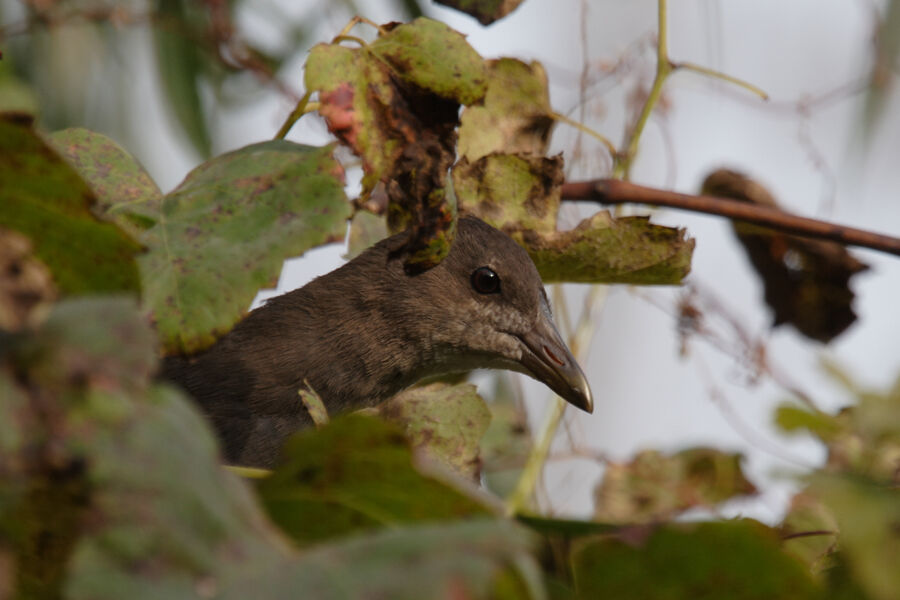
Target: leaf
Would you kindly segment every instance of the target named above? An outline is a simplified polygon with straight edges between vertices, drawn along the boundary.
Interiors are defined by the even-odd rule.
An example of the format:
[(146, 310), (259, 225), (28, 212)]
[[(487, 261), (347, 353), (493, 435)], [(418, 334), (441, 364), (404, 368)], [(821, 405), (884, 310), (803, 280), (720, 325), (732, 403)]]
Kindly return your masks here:
[[(273, 599), (298, 596), (336, 600), (348, 597), (439, 598), (455, 592), (473, 598), (540, 598), (540, 575), (529, 553), (534, 539), (521, 527), (506, 520), (482, 517), (456, 523), (397, 528), (295, 553), (266, 520), (244, 482), (219, 466), (214, 437), (197, 411), (174, 388), (151, 384), (156, 360), (155, 336), (131, 300), (103, 298), (61, 302), (39, 329), (16, 336), (0, 357), (0, 571), (15, 586), (10, 595), (24, 598), (63, 597), (75, 600), (233, 598)], [(498, 597), (496, 590), (514, 591)]]
[(404, 257), (404, 266), (411, 275), (432, 268), (446, 256), (455, 233), (456, 219), (455, 199), (447, 189), (446, 175), (455, 158), (455, 132), (460, 102), (472, 102), (484, 95), (485, 75), (483, 62), (462, 36), (445, 25), (426, 18), (420, 18), (407, 25), (392, 24), (382, 28), (379, 38), (369, 46), (352, 49), (334, 44), (319, 44), (312, 49), (306, 63), (305, 82), (307, 89), (319, 92), (319, 112), (325, 119), (330, 131), (363, 159), (363, 197), (367, 196), (378, 182), (385, 182), (389, 203), (387, 214), (389, 230), (394, 233), (410, 230), (402, 246), (394, 251), (394, 255)]
[(508, 497), (516, 487), (523, 468), (532, 449), (532, 439), (525, 407), (515, 396), (509, 384), (509, 379), (498, 372), (494, 378), (495, 387), (490, 396), (491, 423), (482, 438), (480, 452), (482, 461), (483, 483), (486, 488), (501, 497)]
[[(779, 528), (783, 538), (785, 550), (800, 558), (808, 567), (811, 573), (816, 574), (833, 567), (834, 553), (837, 548), (837, 538), (838, 526), (833, 515), (821, 501), (806, 490), (794, 495), (791, 500), (788, 512)], [(803, 535), (807, 533), (818, 533), (815, 535)]]
[(900, 530), (897, 525), (900, 521), (900, 493), (897, 488), (857, 476), (837, 475), (817, 473), (810, 478), (810, 493), (822, 501), (834, 515), (838, 524), (840, 549), (849, 566), (854, 579), (873, 599), (882, 600), (896, 599), (900, 595), (900, 571), (896, 568), (900, 561)]
[(342, 239), (351, 208), (343, 193), (340, 167), (331, 156), (332, 148), (313, 148), (279, 140), (252, 145), (216, 158), (195, 169), (178, 188), (164, 198), (155, 226), (145, 231), (141, 241), (150, 249), (140, 260), (145, 286), (145, 302), (154, 318), (167, 353), (190, 353), (200, 351), (232, 328), (248, 308), (259, 287), (273, 287), (285, 258), (299, 255), (312, 247)]
[[(744, 248), (754, 269), (762, 280), (765, 288), (765, 303), (774, 311), (773, 327), (787, 323), (792, 324), (803, 336), (827, 343), (845, 331), (857, 318), (852, 306), (854, 294), (849, 287), (849, 280), (856, 274), (868, 269), (868, 265), (858, 260), (839, 243), (783, 234), (771, 229), (734, 221), (733, 228), (738, 240)], [(737, 172), (721, 169), (707, 176), (702, 187), (703, 193), (725, 197), (753, 204), (777, 208), (777, 203), (771, 194), (760, 184)]]
[(348, 251), (346, 257), (349, 260), (361, 254), (363, 251), (389, 235), (384, 217), (365, 211), (359, 211), (352, 217), (348, 242)]
[(397, 527), (365, 536), (355, 536), (347, 540), (311, 548), (293, 565), (275, 565), (266, 573), (231, 589), (221, 597), (225, 599), (306, 597), (321, 600), (344, 600), (348, 598), (387, 598), (399, 600), (441, 600), (449, 598), (496, 600), (544, 599), (539, 568), (529, 553), (535, 541), (525, 529), (509, 521), (479, 518), (460, 522)]
[(539, 238), (531, 238), (526, 231), (521, 234), (521, 239), (514, 236), (529, 252), (545, 283), (564, 282), (593, 283), (622, 283), (642, 285), (678, 285), (689, 273), (695, 240), (688, 238), (684, 229), (667, 227), (653, 224), (648, 217), (627, 217), (614, 219), (607, 211), (602, 211), (583, 221), (573, 230), (559, 232)]
[(211, 154), (211, 142), (206, 120), (206, 116), (199, 92), (201, 81), (203, 59), (201, 48), (194, 36), (204, 36), (205, 23), (196, 23), (202, 13), (184, 0), (156, 0), (156, 13), (159, 23), (153, 28), (157, 62), (159, 73), (168, 102), (184, 132), (196, 151), (204, 158)]
[(81, 176), (91, 186), (97, 197), (97, 207), (105, 217), (115, 222), (134, 236), (138, 236), (146, 229), (154, 225), (158, 216), (156, 210), (162, 199), (162, 194), (156, 184), (137, 161), (114, 141), (104, 135), (80, 128), (70, 128), (47, 135), (48, 142)]
[(512, 58), (503, 58), (487, 62), (488, 72), (488, 88), (482, 104), (469, 106), (462, 113), (459, 131), (458, 153), (471, 163), (492, 153), (535, 155), (546, 155), (553, 120), (546, 74), (541, 64), (535, 61), (529, 64)]
[(148, 252), (139, 258), (147, 306), (155, 320), (167, 353), (192, 353), (204, 349), (232, 327), (243, 316), (259, 288), (274, 285), (284, 260), (298, 255), (313, 247), (342, 239), (350, 209), (343, 192), (343, 170), (332, 156), (332, 147), (316, 148), (285, 141), (262, 142), (216, 157), (193, 170), (179, 187), (164, 197), (140, 165), (127, 152), (103, 135), (75, 128), (52, 135), (54, 142), (99, 194), (98, 209), (140, 237)]
[(31, 118), (7, 114), (0, 117), (0, 212), (0, 226), (19, 232), (30, 239), (35, 257), (49, 268), (56, 286), (62, 295), (74, 295), (95, 292), (139, 292), (140, 282), (135, 257), (142, 249), (134, 240), (113, 224), (99, 220), (96, 215), (97, 204), (95, 196), (85, 182), (33, 131)]
[(559, 187), (563, 180), (563, 160), (561, 156), (550, 157), (508, 154), (493, 154), (472, 162), (462, 159), (453, 167), (454, 188), (461, 210), (469, 211), (492, 225), (509, 233), (514, 230), (528, 230), (544, 235), (556, 232), (556, 221), (560, 203), (560, 192)]
[(502, 18), (517, 8), (521, 4), (522, 0), (437, 0), (437, 3), (453, 8), (470, 15), (475, 18), (483, 25), (489, 25), (495, 21)]
[(642, 451), (629, 463), (610, 462), (606, 468), (603, 479), (595, 493), (595, 520), (618, 523), (644, 523), (665, 520), (694, 507), (711, 507), (734, 497), (756, 493), (756, 488), (745, 478), (740, 465), (742, 455), (725, 453), (711, 448), (698, 447), (685, 450), (669, 455), (653, 450)]
[(463, 159), (453, 167), (453, 181), (461, 210), (477, 216), (508, 233), (529, 252), (545, 283), (566, 281), (590, 283), (677, 284), (689, 273), (694, 241), (686, 238), (684, 230), (654, 225), (645, 217), (614, 219), (604, 210), (583, 221), (572, 231), (557, 231), (556, 220), (559, 208), (562, 177), (562, 158), (491, 154), (471, 163)]
[(323, 429), (300, 432), (285, 444), (283, 462), (270, 476), (259, 483), (260, 496), (271, 518), (298, 543), (308, 544), (358, 531), (409, 523), (456, 519), (466, 516), (492, 514), (482, 498), (422, 474), (413, 466), (410, 446), (397, 426), (359, 415), (349, 415), (334, 420)]
[(405, 81), (436, 96), (465, 105), (471, 104), (481, 99), (486, 91), (486, 71), (483, 59), (465, 40), (465, 36), (436, 20), (420, 17), (408, 24), (402, 24), (391, 28), (372, 43), (368, 49), (372, 54), (390, 64), (395, 73)]
[(475, 481), (480, 476), (481, 466), (479, 455), (479, 443), (491, 420), (491, 414), (473, 384), (448, 385), (440, 382), (405, 390), (379, 406), (378, 411), (381, 416), (400, 425), (414, 448), (448, 466), (460, 475)]
[(836, 417), (820, 412), (813, 412), (792, 404), (782, 404), (775, 411), (775, 423), (784, 431), (790, 433), (805, 430), (815, 435), (825, 442), (832, 440), (846, 430), (846, 425), (841, 423)]
[(575, 583), (579, 598), (640, 598), (646, 600), (690, 598), (694, 600), (725, 598), (740, 600), (782, 598), (800, 599), (821, 597), (820, 592), (800, 562), (780, 549), (778, 538), (774, 531), (753, 520), (667, 525), (655, 530), (643, 542), (629, 543), (613, 538), (582, 542), (572, 556)]
[(298, 392), (301, 401), (304, 407), (309, 413), (315, 427), (320, 428), (328, 424), (330, 419), (325, 406), (322, 400), (315, 391), (311, 388), (306, 380), (304, 380), (305, 387), (300, 388)]
[[(789, 405), (780, 407), (776, 414), (776, 421), (784, 430), (792, 431), (803, 428), (819, 438), (828, 448), (827, 471), (834, 473), (853, 473), (886, 483), (900, 484), (900, 471), (897, 467), (900, 462), (900, 385), (896, 384), (886, 392), (858, 391), (859, 396), (856, 404), (842, 409), (835, 415), (809, 412)], [(854, 383), (851, 387), (858, 388)]]

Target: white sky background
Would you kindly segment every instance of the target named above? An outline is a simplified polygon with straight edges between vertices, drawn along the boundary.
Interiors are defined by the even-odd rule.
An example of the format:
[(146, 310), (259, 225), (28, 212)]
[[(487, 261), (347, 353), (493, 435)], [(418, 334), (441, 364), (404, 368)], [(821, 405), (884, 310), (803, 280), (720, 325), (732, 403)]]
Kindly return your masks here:
[[(757, 85), (772, 96), (768, 106), (741, 89), (688, 72), (675, 73), (665, 86), (665, 116), (654, 115), (645, 131), (632, 179), (638, 183), (695, 193), (706, 174), (720, 166), (734, 167), (765, 183), (787, 210), (900, 236), (899, 110), (890, 106), (865, 157), (856, 137), (862, 118), (862, 94), (847, 94), (804, 115), (799, 103), (866, 78), (872, 56), (872, 3), (842, 0), (742, 1), (685, 0), (669, 3), (670, 58), (708, 66)], [(597, 317), (597, 331), (584, 366), (595, 395), (595, 413), (589, 416), (570, 408), (566, 416), (581, 444), (620, 460), (643, 448), (673, 450), (701, 443), (745, 453), (749, 476), (768, 491), (759, 499), (732, 504), (726, 514), (744, 514), (771, 521), (780, 517), (793, 484), (784, 474), (822, 461), (822, 450), (810, 441), (784, 439), (771, 426), (773, 408), (789, 394), (769, 381), (750, 382), (744, 369), (697, 338), (691, 342), (687, 359), (679, 358), (674, 318), (654, 304), (673, 310), (680, 289), (614, 287)], [(859, 322), (828, 347), (806, 341), (788, 328), (778, 329), (766, 342), (770, 359), (824, 408), (834, 410), (851, 399), (824, 374), (818, 362), (826, 354), (865, 385), (883, 389), (900, 373), (900, 259), (870, 251), (853, 251), (873, 269), (853, 279)], [(459, 13), (434, 7), (429, 14), (468, 35), (468, 41), (485, 57), (509, 56), (542, 61), (549, 74), (553, 107), (578, 120), (578, 85), (582, 64), (581, 26), (582, 4), (576, 0), (526, 0), (516, 12), (488, 28)], [(724, 219), (668, 210), (655, 212), (654, 222), (685, 227), (697, 243), (690, 280), (715, 294), (752, 334), (766, 335), (771, 316), (762, 299), (762, 288)], [(589, 1), (586, 25), (590, 78), (594, 80), (630, 46), (656, 32), (656, 1)], [(622, 142), (627, 95), (641, 82), (648, 87), (654, 65), (646, 50), (619, 84), (611, 80), (591, 88), (585, 122), (618, 144)], [(218, 152), (270, 138), (292, 107), (273, 93), (245, 109), (221, 113), (216, 142)], [(585, 460), (554, 461), (546, 481), (555, 509), (570, 515), (587, 516), (600, 468)], [(196, 162), (170, 135), (144, 161), (164, 190), (173, 188)], [(341, 248), (329, 247), (288, 262), (277, 289), (280, 294), (340, 265)], [(587, 137), (581, 143), (588, 159), (569, 173), (573, 180), (606, 176), (609, 165), (599, 144)], [(320, 144), (328, 139), (322, 122), (310, 114), (295, 127), (288, 139)], [(527, 379), (524, 384), (535, 427), (546, 409), (549, 390)], [(576, 132), (561, 124), (554, 134), (553, 152), (564, 151), (569, 165)], [(358, 2), (363, 15), (380, 22), (396, 19), (381, 2)], [(564, 209), (562, 225), (571, 226), (594, 208)], [(243, 21), (252, 31), (265, 36), (248, 0)], [(302, 61), (294, 63), (285, 78), (301, 88)], [(324, 42), (347, 22), (336, 18), (330, 29), (317, 32)], [(566, 286), (574, 308), (587, 286)], [(148, 105), (148, 120), (168, 128), (164, 116)], [(135, 93), (148, 92), (149, 81), (139, 82)], [(717, 387), (721, 400), (713, 401), (709, 386)], [(301, 10), (284, 0), (285, 10)]]

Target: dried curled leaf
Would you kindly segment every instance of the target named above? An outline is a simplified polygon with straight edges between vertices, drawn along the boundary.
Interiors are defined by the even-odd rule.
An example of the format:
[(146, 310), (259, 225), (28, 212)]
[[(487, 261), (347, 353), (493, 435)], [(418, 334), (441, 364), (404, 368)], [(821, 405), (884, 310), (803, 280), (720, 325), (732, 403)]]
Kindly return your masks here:
[(437, 3), (453, 8), (470, 15), (475, 18), (483, 25), (488, 25), (502, 18), (517, 8), (521, 4), (522, 0), (437, 0)]
[[(868, 265), (858, 260), (842, 246), (834, 242), (804, 238), (777, 232), (772, 229), (735, 221), (733, 225), (734, 231), (765, 287), (765, 301), (774, 312), (773, 327), (789, 323), (806, 337), (828, 343), (847, 329), (857, 318), (852, 306), (854, 294), (849, 287), (849, 280), (853, 275), (868, 269)], [(777, 202), (763, 186), (742, 174), (721, 168), (707, 176), (702, 187), (702, 193), (777, 208)]]

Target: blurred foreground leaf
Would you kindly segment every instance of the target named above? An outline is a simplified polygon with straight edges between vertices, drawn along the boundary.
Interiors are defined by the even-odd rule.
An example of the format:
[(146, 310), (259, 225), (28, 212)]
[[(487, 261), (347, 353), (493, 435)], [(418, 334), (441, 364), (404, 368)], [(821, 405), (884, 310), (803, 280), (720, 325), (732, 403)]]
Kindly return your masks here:
[(410, 523), (455, 519), (472, 515), (490, 515), (493, 511), (481, 495), (473, 489), (457, 488), (422, 473), (413, 464), (413, 457), (409, 444), (398, 427), (373, 418), (360, 415), (349, 415), (335, 420), (320, 430), (300, 432), (285, 445), (283, 462), (271, 476), (259, 482), (259, 493), (271, 517), (299, 543), (308, 544), (358, 531)]
[(187, 0), (155, 0), (158, 24), (153, 28), (157, 63), (165, 94), (182, 130), (196, 151), (204, 158), (211, 154), (211, 142), (206, 120), (206, 114), (201, 101), (199, 89), (202, 82), (203, 65), (202, 42), (206, 27), (203, 10), (197, 5)]
[(823, 474), (811, 476), (810, 492), (821, 500), (831, 511), (837, 521), (839, 531), (838, 544), (856, 583), (875, 600), (892, 600), (900, 597), (900, 535), (900, 489), (859, 477)]
[(574, 577), (579, 598), (640, 598), (646, 600), (672, 600), (686, 598), (694, 600), (726, 598), (738, 600), (785, 598), (798, 599), (821, 597), (819, 590), (798, 560), (782, 551), (775, 532), (753, 520), (673, 525), (649, 530), (642, 535), (637, 531), (630, 532), (634, 540), (627, 542), (613, 537), (582, 542), (573, 555)]
[[(151, 383), (156, 361), (155, 336), (130, 300), (88, 299), (61, 303), (38, 330), (17, 333), (0, 358), (0, 573), (16, 575), (8, 584), (17, 598), (67, 597), (76, 600), (239, 598), (273, 599), (298, 596), (328, 600), (352, 597), (419, 598), (541, 598), (540, 574), (529, 553), (534, 539), (520, 525), (486, 515), (469, 521), (394, 528), (368, 536), (353, 537), (296, 554), (265, 518), (244, 482), (217, 464), (219, 456), (208, 425), (176, 389)], [(398, 431), (367, 418), (354, 422), (372, 425), (402, 440)], [(330, 447), (333, 456), (340, 455), (340, 448)]]
[(35, 257), (48, 267), (61, 294), (67, 295), (97, 292), (139, 292), (140, 282), (135, 256), (140, 252), (140, 246), (114, 224), (102, 221), (98, 217), (102, 210), (89, 186), (33, 130), (30, 117), (8, 113), (0, 115), (0, 226), (19, 232), (30, 239)]
[(384, 217), (365, 211), (358, 211), (351, 220), (350, 231), (348, 238), (348, 250), (346, 258), (351, 260), (376, 243), (389, 235)]
[(52, 133), (47, 138), (50, 143), (92, 188), (97, 196), (97, 205), (107, 219), (112, 220), (137, 237), (144, 230), (156, 224), (158, 207), (162, 200), (162, 193), (146, 171), (133, 157), (113, 140), (103, 135), (81, 128), (71, 128)]
[(478, 393), (474, 385), (466, 383), (451, 385), (443, 383), (435, 383), (405, 390), (377, 408), (381, 416), (400, 425), (415, 448), (423, 451), (426, 455), (449, 467), (460, 475), (476, 481), (480, 475), (482, 465), (479, 456), (479, 444), (491, 420), (491, 413)]

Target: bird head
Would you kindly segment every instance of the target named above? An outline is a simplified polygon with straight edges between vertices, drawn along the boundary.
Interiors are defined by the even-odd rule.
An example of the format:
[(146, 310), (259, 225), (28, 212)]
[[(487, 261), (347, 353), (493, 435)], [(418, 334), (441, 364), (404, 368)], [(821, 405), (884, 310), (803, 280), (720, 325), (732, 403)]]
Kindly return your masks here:
[(593, 411), (592, 395), (585, 376), (556, 328), (539, 273), (525, 250), (506, 234), (473, 217), (461, 217), (451, 251), (438, 266), (412, 277), (397, 301), (401, 306), (408, 303), (415, 308), (416, 318), (424, 320), (422, 330), (429, 331), (429, 343), (438, 371), (449, 372), (484, 367), (507, 369), (522, 372), (545, 384), (565, 400), (586, 412)]

